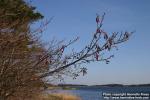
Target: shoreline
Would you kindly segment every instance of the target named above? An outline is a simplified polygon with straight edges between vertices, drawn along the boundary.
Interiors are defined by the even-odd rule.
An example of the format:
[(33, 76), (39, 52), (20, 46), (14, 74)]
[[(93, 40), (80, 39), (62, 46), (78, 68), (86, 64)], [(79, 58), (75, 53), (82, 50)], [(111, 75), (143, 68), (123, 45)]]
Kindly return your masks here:
[(67, 93), (50, 93), (48, 94), (42, 94), (44, 95), (40, 96), (40, 100), (81, 100), (81, 98), (75, 95)]

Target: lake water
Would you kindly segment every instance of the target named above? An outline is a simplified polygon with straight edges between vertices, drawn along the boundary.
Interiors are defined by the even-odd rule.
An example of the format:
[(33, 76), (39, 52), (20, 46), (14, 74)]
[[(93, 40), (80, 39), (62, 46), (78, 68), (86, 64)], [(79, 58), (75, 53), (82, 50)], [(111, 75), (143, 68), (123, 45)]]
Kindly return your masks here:
[(150, 87), (81, 87), (75, 90), (59, 90), (59, 92), (64, 93), (68, 93), (79, 96), (82, 100), (150, 100)]

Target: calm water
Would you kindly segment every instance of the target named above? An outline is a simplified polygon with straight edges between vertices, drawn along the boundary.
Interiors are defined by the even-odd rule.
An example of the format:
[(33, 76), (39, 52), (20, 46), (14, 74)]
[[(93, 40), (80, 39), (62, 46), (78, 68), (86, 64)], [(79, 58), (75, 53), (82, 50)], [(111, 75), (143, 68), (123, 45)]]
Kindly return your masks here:
[[(59, 92), (64, 93), (71, 93), (71, 94), (79, 96), (82, 100), (145, 100), (150, 100), (149, 98), (150, 88), (150, 87), (81, 87), (75, 90), (58, 90), (60, 91)], [(136, 99), (134, 98), (135, 99), (131, 98), (133, 99), (129, 98), (122, 98), (120, 99), (120, 97), (118, 98), (113, 98), (112, 95), (112, 93), (114, 97), (114, 94), (124, 94), (122, 93), (127, 94), (127, 93), (130, 94), (134, 97), (140, 96), (140, 97)], [(58, 92), (59, 91), (55, 91), (56, 92)], [(104, 96), (104, 92), (105, 94), (105, 96)], [(140, 94), (143, 93), (142, 95)], [(111, 98), (110, 96), (111, 93)], [(105, 97), (106, 97), (107, 98), (103, 98)], [(106, 94), (107, 92), (107, 96)], [(126, 95), (125, 97), (127, 97)], [(132, 95), (133, 94), (135, 95)], [(138, 96), (135, 96), (136, 95)], [(142, 96), (142, 99), (141, 98)]]

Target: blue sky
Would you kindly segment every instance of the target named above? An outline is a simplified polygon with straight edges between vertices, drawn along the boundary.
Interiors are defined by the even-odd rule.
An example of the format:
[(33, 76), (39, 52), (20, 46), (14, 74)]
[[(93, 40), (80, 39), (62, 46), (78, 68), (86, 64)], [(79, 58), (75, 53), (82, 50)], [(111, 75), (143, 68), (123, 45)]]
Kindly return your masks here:
[(150, 0), (32, 0), (32, 5), (36, 6), (38, 11), (40, 11), (45, 17), (45, 19), (49, 19), (53, 16), (55, 17), (49, 25), (48, 25), (46, 30), (42, 38), (44, 41), (48, 41), (55, 37), (59, 40), (65, 39), (68, 40), (80, 35), (80, 42), (79, 40), (73, 48), (78, 48), (82, 47), (87, 44), (96, 28), (95, 19), (97, 12), (101, 15), (106, 12), (103, 28), (105, 31), (110, 32), (119, 31), (117, 32), (126, 31), (137, 31), (133, 35), (130, 40), (122, 45), (119, 45), (119, 51), (112, 52), (115, 54), (115, 58), (112, 59), (110, 64), (106, 65), (104, 62), (92, 63), (87, 65), (88, 69), (88, 73), (85, 77), (81, 76), (74, 80), (70, 78), (66, 78), (66, 83), (85, 84), (90, 84), (88, 85), (97, 84), (109, 84), (113, 83), (130, 84), (135, 84), (150, 83), (149, 77), (150, 75), (150, 46), (149, 42), (150, 34)]

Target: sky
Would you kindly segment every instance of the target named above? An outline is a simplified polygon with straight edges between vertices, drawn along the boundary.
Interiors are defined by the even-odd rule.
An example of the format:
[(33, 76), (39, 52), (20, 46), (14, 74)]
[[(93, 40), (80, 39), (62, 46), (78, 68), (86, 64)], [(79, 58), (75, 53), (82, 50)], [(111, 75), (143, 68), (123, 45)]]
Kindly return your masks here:
[(119, 50), (113, 52), (115, 56), (111, 61), (110, 64), (106, 64), (103, 62), (93, 63), (86, 65), (88, 69), (88, 75), (78, 77), (76, 80), (72, 80), (72, 78), (66, 78), (64, 83), (79, 84), (95, 85), (102, 84), (112, 84), (116, 83), (123, 84), (139, 84), (150, 83), (150, 78), (149, 80), (150, 72), (150, 44), (149, 40), (150, 36), (150, 0), (32, 0), (31, 4), (37, 7), (37, 10), (45, 16), (45, 20), (53, 17), (52, 21), (47, 27), (42, 38), (45, 41), (49, 41), (53, 38), (60, 40), (64, 39), (69, 41), (79, 35), (80, 39), (73, 48), (81, 49), (84, 45), (88, 43), (93, 33), (96, 29), (96, 25), (95, 21), (96, 13), (102, 15), (104, 11), (106, 14), (104, 22), (103, 29), (109, 33), (111, 32), (132, 31), (136, 31), (132, 36), (129, 41), (118, 46)]

